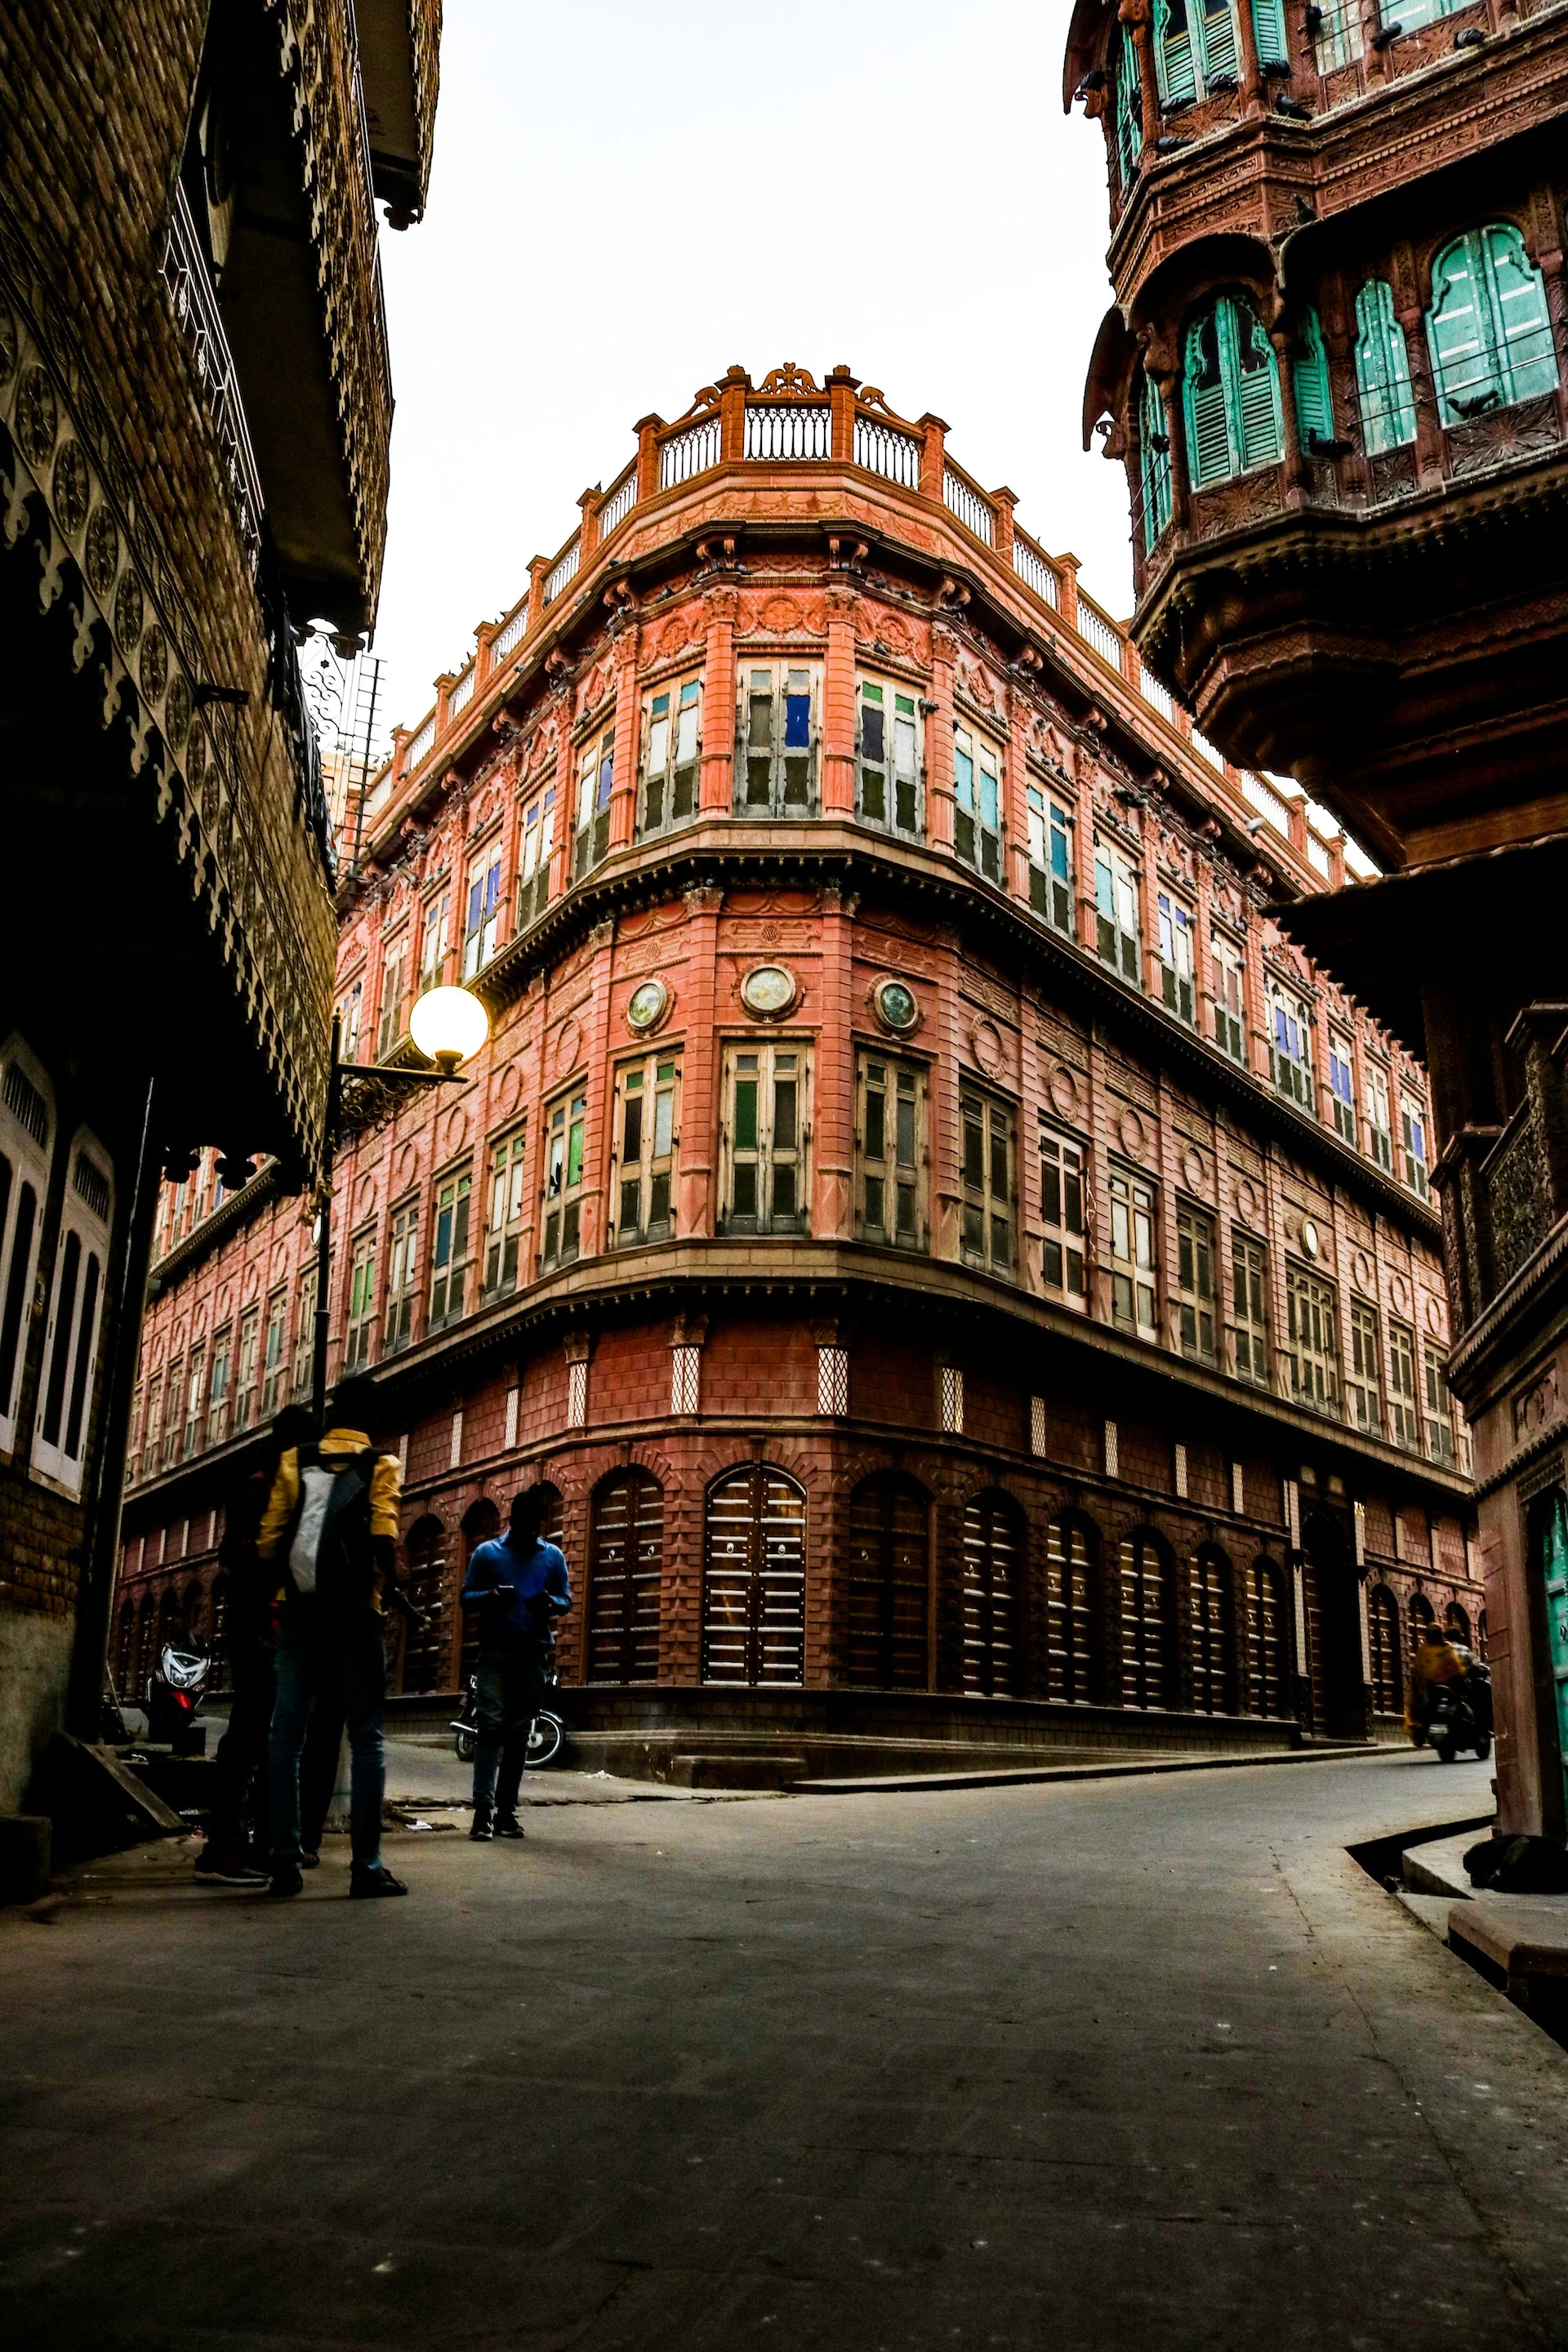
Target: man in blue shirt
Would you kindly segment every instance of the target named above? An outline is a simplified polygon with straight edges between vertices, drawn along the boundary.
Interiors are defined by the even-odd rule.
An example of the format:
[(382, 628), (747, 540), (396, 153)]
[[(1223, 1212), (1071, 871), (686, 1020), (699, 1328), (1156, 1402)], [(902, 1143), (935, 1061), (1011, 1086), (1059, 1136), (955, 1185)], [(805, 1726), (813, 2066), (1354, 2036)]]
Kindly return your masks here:
[(479, 1658), (476, 1677), (478, 1735), (475, 1757), (473, 1840), (523, 1836), (517, 1808), (531, 1727), (542, 1700), (552, 1639), (552, 1619), (569, 1608), (573, 1597), (563, 1552), (539, 1537), (548, 1490), (538, 1485), (513, 1498), (508, 1534), (475, 1548), (461, 1591), (463, 1605), (479, 1609)]

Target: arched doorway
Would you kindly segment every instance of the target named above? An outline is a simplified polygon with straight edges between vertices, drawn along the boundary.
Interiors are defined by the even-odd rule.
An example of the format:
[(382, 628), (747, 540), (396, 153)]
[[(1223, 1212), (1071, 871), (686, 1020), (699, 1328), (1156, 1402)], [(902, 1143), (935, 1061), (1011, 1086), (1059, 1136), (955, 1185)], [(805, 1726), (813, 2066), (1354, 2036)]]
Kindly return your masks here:
[(1211, 1714), (1229, 1713), (1232, 1705), (1234, 1640), (1233, 1576), (1230, 1559), (1219, 1547), (1203, 1546), (1193, 1559), (1191, 1576), (1191, 1632), (1192, 1703), (1195, 1711)]
[(731, 1470), (710, 1486), (706, 1504), (702, 1652), (702, 1673), (705, 1683), (799, 1685), (804, 1676), (805, 1494), (798, 1483), (773, 1465), (760, 1464)]
[(1363, 1738), (1366, 1735), (1368, 1697), (1363, 1665), (1359, 1582), (1346, 1530), (1331, 1514), (1319, 1509), (1307, 1520), (1302, 1531), (1302, 1594), (1311, 1728), (1318, 1734), (1336, 1738)]
[(928, 1688), (929, 1498), (911, 1479), (890, 1473), (868, 1477), (856, 1487), (849, 1500), (846, 1679), (853, 1685), (883, 1689)]
[(593, 1504), (586, 1677), (591, 1681), (628, 1684), (658, 1680), (663, 1555), (664, 1496), (661, 1486), (645, 1468), (634, 1466), (615, 1474), (601, 1483)]
[(1473, 1644), (1470, 1623), (1467, 1612), (1457, 1601), (1449, 1603), (1445, 1612), (1445, 1629), (1453, 1643), (1468, 1650)]
[(1173, 1678), (1172, 1580), (1169, 1557), (1161, 1540), (1148, 1530), (1123, 1539), (1118, 1552), (1121, 1645), (1121, 1703), (1144, 1709), (1170, 1706)]
[(1247, 1568), (1242, 1581), (1246, 1652), (1244, 1686), (1246, 1712), (1258, 1717), (1279, 1718), (1289, 1713), (1286, 1703), (1285, 1662), (1289, 1626), (1281, 1569), (1273, 1560), (1259, 1557)]
[(1417, 1593), (1409, 1600), (1407, 1609), (1410, 1650), (1413, 1655), (1420, 1650), (1424, 1633), (1435, 1624), (1435, 1613), (1431, 1603), (1424, 1595)]
[(1387, 1587), (1378, 1586), (1368, 1596), (1368, 1622), (1372, 1700), (1374, 1714), (1397, 1717), (1403, 1709), (1403, 1697), (1397, 1601)]
[(1024, 1554), (1024, 1528), (1021, 1510), (1009, 1496), (996, 1489), (975, 1496), (965, 1507), (963, 1525), (963, 1686), (967, 1691), (991, 1696), (1016, 1696), (1019, 1679), (1017, 1627), (1018, 1598)]
[[(500, 1511), (493, 1500), (484, 1496), (468, 1507), (460, 1523), (463, 1549), (465, 1579), (468, 1563), (479, 1544), (495, 1538), (501, 1531)], [(468, 1680), (477, 1666), (480, 1612), (474, 1608), (463, 1608), (458, 1667), (458, 1688), (466, 1691)]]
[(1091, 1704), (1098, 1696), (1100, 1680), (1100, 1614), (1098, 1591), (1099, 1535), (1090, 1522), (1074, 1516), (1050, 1522), (1047, 1529), (1046, 1572), (1047, 1655), (1044, 1696), (1069, 1704)]
[(423, 1627), (404, 1623), (400, 1688), (405, 1694), (445, 1688), (449, 1672), (450, 1634), (447, 1606), (447, 1531), (440, 1518), (428, 1514), (415, 1523), (407, 1540), (409, 1599), (426, 1620)]

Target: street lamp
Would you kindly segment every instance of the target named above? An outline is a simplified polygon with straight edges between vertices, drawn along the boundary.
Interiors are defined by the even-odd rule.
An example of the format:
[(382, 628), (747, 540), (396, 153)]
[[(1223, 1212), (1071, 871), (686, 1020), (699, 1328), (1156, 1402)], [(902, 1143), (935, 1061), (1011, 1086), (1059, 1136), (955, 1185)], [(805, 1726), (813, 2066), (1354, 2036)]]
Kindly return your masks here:
[(331, 1214), (335, 1153), (342, 1116), (342, 1081), (346, 1077), (371, 1081), (383, 1087), (430, 1086), (459, 1081), (462, 1065), (472, 1058), (489, 1036), (489, 1018), (482, 1003), (467, 988), (442, 986), (428, 991), (416, 1001), (410, 1016), (409, 1032), (413, 1044), (435, 1066), (405, 1068), (342, 1063), (340, 1058), (342, 1018), (334, 1010), (323, 1139), (322, 1165), (318, 1201), (317, 1297), (315, 1316), (311, 1408), (316, 1418), (324, 1427), (331, 1264)]

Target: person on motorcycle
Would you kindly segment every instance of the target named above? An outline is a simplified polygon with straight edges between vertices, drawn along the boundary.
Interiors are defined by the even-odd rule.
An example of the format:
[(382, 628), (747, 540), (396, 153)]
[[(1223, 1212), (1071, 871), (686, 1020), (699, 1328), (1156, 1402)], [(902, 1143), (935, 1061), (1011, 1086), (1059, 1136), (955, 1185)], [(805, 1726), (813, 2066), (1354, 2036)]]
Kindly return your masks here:
[(479, 1653), (476, 1678), (478, 1738), (475, 1751), (472, 1839), (521, 1838), (524, 1832), (516, 1812), (533, 1720), (541, 1704), (552, 1641), (552, 1620), (572, 1604), (568, 1566), (559, 1548), (540, 1538), (547, 1490), (537, 1485), (513, 1498), (507, 1535), (478, 1545), (469, 1561), (462, 1592), (463, 1606), (479, 1609)]
[(1446, 1630), (1434, 1622), (1424, 1626), (1407, 1674), (1405, 1719), (1412, 1744), (1421, 1748), (1426, 1741), (1432, 1711), (1432, 1694), (1438, 1685), (1462, 1680), (1469, 1671), (1469, 1656), (1454, 1643)]

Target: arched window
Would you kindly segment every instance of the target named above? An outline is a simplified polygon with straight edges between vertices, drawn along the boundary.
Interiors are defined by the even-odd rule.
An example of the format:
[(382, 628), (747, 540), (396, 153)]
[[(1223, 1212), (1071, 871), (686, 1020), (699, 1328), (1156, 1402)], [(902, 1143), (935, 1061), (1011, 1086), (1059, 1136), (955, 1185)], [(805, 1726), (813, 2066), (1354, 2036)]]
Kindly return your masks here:
[[(489, 1497), (482, 1497), (468, 1508), (459, 1525), (463, 1539), (465, 1576), (472, 1554), (480, 1543), (492, 1539), (500, 1534), (500, 1515), (498, 1506)], [(480, 1611), (470, 1608), (462, 1610), (462, 1628), (458, 1671), (458, 1687), (464, 1691), (478, 1664)]]
[(1197, 1711), (1212, 1714), (1228, 1713), (1231, 1706), (1231, 1663), (1234, 1646), (1231, 1565), (1224, 1552), (1213, 1546), (1199, 1550), (1192, 1564), (1191, 1580), (1193, 1705)]
[(1407, 1610), (1411, 1649), (1413, 1654), (1419, 1650), (1425, 1631), (1435, 1623), (1435, 1613), (1431, 1604), (1424, 1595), (1416, 1594), (1408, 1601)]
[(630, 1467), (606, 1479), (597, 1490), (593, 1512), (586, 1678), (591, 1681), (626, 1684), (658, 1681), (663, 1553), (664, 1495), (658, 1483), (645, 1468)]
[(1170, 1619), (1172, 1593), (1167, 1560), (1157, 1539), (1146, 1532), (1123, 1540), (1120, 1546), (1119, 1574), (1121, 1612), (1122, 1704), (1139, 1707), (1163, 1707), (1170, 1705), (1171, 1655)]
[(1299, 316), (1292, 367), (1293, 394), (1300, 443), (1310, 452), (1316, 452), (1319, 445), (1335, 438), (1331, 377), (1317, 310), (1308, 305)]
[(80, 1489), (93, 1395), (113, 1205), (111, 1162), (89, 1131), (81, 1128), (72, 1140), (52, 1281), (42, 1381), (31, 1455), (33, 1466), (42, 1475), (74, 1495)]
[(1468, 1613), (1460, 1604), (1456, 1601), (1449, 1604), (1445, 1612), (1445, 1628), (1451, 1641), (1468, 1650), (1471, 1645), (1471, 1629)]
[(1168, 422), (1160, 391), (1152, 377), (1143, 375), (1140, 419), (1140, 453), (1142, 537), (1144, 551), (1152, 550), (1172, 520), (1172, 474)]
[(429, 1514), (415, 1523), (407, 1540), (409, 1599), (426, 1620), (425, 1628), (404, 1625), (401, 1685), (403, 1692), (422, 1692), (444, 1687), (449, 1669), (449, 1626), (447, 1614), (447, 1530), (439, 1518)]
[(1189, 476), (1195, 489), (1279, 461), (1284, 449), (1279, 375), (1274, 353), (1254, 306), (1247, 297), (1220, 297), (1187, 328), (1183, 384)]
[(707, 1497), (701, 1670), (704, 1681), (742, 1684), (800, 1685), (804, 1677), (805, 1493), (796, 1482), (775, 1466), (763, 1464), (731, 1470), (711, 1486)]
[(847, 1678), (852, 1685), (887, 1689), (924, 1689), (928, 1686), (929, 1506), (925, 1493), (910, 1480), (889, 1473), (863, 1480), (850, 1497), (848, 1521)]
[(1372, 279), (1359, 289), (1355, 308), (1357, 330), (1355, 362), (1363, 447), (1369, 457), (1411, 442), (1415, 438), (1415, 415), (1405, 332), (1394, 312), (1392, 289), (1386, 280)]
[(1100, 1680), (1100, 1617), (1096, 1587), (1098, 1546), (1086, 1527), (1075, 1519), (1054, 1521), (1047, 1527), (1046, 1567), (1047, 1647), (1046, 1697), (1076, 1705), (1090, 1703), (1097, 1697)]
[(1006, 1495), (994, 1491), (976, 1496), (965, 1507), (963, 1525), (963, 1673), (964, 1690), (994, 1696), (1014, 1696), (1017, 1690), (1017, 1598), (1023, 1547), (1023, 1527), (1018, 1507)]
[(1368, 1616), (1369, 1645), (1372, 1671), (1372, 1702), (1374, 1714), (1397, 1715), (1402, 1709), (1403, 1700), (1397, 1602), (1389, 1589), (1379, 1586), (1369, 1595)]
[(1170, 111), (1194, 101), (1202, 88), (1234, 87), (1237, 74), (1239, 51), (1236, 20), (1231, 0), (1155, 0), (1154, 27), (1157, 75), (1163, 110)]
[(1446, 247), (1434, 262), (1427, 330), (1442, 424), (1451, 425), (1556, 389), (1558, 373), (1542, 279), (1530, 263), (1520, 231), (1510, 225), (1494, 224), (1470, 231)]
[(1254, 1559), (1244, 1574), (1243, 1586), (1246, 1639), (1245, 1701), (1247, 1713), (1265, 1717), (1285, 1717), (1284, 1668), (1288, 1628), (1280, 1569), (1271, 1559)]
[(44, 1202), (47, 1195), (54, 1129), (53, 1094), (46, 1073), (19, 1038), (12, 1036), (0, 1055), (0, 1448), (10, 1453), (16, 1444), (16, 1409), (20, 1393), (30, 1306), (36, 1284)]

